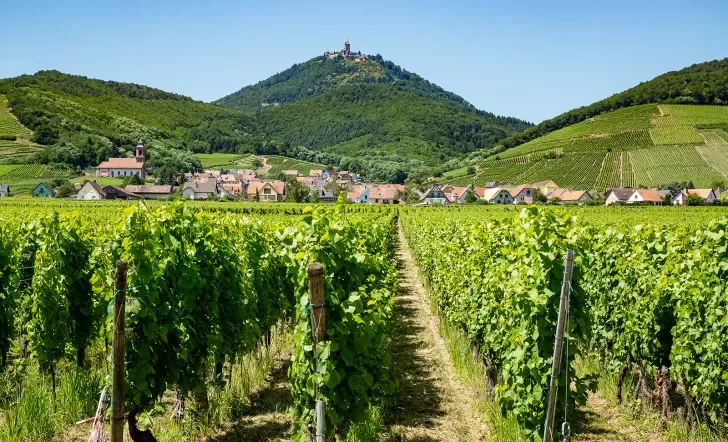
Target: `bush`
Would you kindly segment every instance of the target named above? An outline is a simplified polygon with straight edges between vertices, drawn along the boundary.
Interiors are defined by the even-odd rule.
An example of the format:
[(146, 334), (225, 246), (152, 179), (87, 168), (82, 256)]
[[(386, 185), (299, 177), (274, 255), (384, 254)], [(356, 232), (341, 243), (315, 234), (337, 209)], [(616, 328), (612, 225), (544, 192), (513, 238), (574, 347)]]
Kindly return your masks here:
[(700, 206), (704, 204), (704, 199), (698, 195), (694, 194), (689, 194), (686, 199), (684, 203), (688, 206)]

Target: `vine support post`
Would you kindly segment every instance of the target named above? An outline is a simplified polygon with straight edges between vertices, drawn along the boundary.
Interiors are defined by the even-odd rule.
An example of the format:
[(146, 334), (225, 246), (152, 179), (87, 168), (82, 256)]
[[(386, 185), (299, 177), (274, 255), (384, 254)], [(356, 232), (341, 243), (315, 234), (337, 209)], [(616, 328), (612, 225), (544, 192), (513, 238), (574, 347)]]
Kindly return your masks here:
[(552, 365), (552, 372), (549, 385), (549, 390), (546, 417), (544, 428), (543, 442), (552, 442), (553, 438), (553, 428), (556, 408), (557, 380), (560, 374), (562, 353), (564, 337), (567, 319), (573, 269), (574, 255), (574, 250), (567, 250), (565, 258), (564, 272), (561, 292), (556, 332), (553, 358)]
[(116, 264), (116, 277), (114, 291), (114, 308), (112, 354), (113, 361), (112, 382), (111, 428), (110, 437), (110, 442), (123, 442), (124, 414), (124, 371), (125, 349), (125, 303), (128, 265), (124, 260), (118, 260)]
[[(312, 334), (314, 345), (314, 358), (318, 358), (317, 351), (318, 353), (317, 344), (326, 338), (326, 309), (323, 282), (323, 265), (317, 261), (308, 266), (309, 286), (310, 307), (312, 327)], [(325, 404), (323, 400), (319, 399), (317, 394), (315, 410), (316, 429), (315, 442), (325, 442)]]

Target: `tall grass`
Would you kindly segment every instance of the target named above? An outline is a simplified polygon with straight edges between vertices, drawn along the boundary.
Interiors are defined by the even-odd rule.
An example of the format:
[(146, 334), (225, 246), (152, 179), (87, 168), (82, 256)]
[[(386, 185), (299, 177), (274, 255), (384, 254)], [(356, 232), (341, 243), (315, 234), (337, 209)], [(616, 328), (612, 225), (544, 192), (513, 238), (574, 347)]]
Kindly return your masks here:
[(3, 418), (0, 424), (0, 442), (33, 441), (48, 441), (62, 434), (66, 428), (82, 418), (90, 417), (94, 413), (102, 387), (102, 380), (92, 372), (80, 369), (70, 363), (59, 368), (56, 396), (54, 403), (51, 383), (48, 376), (40, 372), (35, 364), (24, 365), (24, 375), (20, 378), (14, 378), (6, 372), (2, 377), (8, 382), (3, 387), (3, 392), (12, 392), (10, 396), (4, 396), (1, 406)]

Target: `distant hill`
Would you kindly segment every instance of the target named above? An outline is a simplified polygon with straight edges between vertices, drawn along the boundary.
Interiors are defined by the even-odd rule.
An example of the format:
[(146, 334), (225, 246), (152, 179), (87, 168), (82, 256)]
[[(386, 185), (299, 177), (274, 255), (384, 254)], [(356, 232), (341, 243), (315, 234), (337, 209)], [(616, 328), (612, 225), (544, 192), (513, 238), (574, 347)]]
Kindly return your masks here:
[(710, 106), (667, 104), (647, 104), (615, 110), (557, 130), (484, 160), (473, 161), (470, 174), (466, 167), (446, 173), (443, 180), (455, 183), (469, 183), (482, 184), (489, 181), (512, 181), (517, 184), (553, 179), (560, 186), (584, 190), (618, 187), (660, 186), (674, 182), (691, 182), (698, 187), (707, 187), (718, 181), (728, 182), (728, 106)]
[(321, 163), (338, 163), (343, 168), (360, 172), (371, 178), (387, 181), (400, 181), (407, 177), (427, 177), (430, 169), (494, 143), (531, 126), (528, 122), (514, 118), (497, 116), (477, 109), (461, 97), (446, 91), (417, 75), (377, 56), (362, 62), (340, 57), (329, 59), (317, 57), (216, 101), (220, 106), (249, 111), (256, 110), (263, 137), (306, 149), (290, 155)]
[(592, 104), (569, 111), (498, 142), (498, 146), (490, 146), (492, 151), (508, 149), (538, 138), (556, 130), (572, 125), (611, 111), (638, 105), (659, 103), (676, 104), (728, 105), (728, 58), (692, 65), (681, 70), (669, 72), (624, 91)]
[(474, 110), (476, 109), (461, 97), (445, 90), (414, 73), (409, 72), (389, 61), (384, 60), (379, 54), (364, 61), (360, 62), (340, 57), (326, 60), (320, 56), (299, 64), (295, 64), (286, 70), (220, 99), (214, 102), (224, 107), (250, 111), (256, 111), (267, 106), (281, 105), (295, 102), (299, 100), (320, 95), (328, 91), (344, 85), (379, 83), (397, 85), (429, 97), (462, 105)]

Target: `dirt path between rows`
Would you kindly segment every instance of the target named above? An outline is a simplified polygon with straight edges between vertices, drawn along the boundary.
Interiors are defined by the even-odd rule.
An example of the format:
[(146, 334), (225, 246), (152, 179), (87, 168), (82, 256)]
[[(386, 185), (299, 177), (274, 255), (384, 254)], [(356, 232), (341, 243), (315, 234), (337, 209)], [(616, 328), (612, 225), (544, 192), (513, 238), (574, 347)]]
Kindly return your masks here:
[(255, 157), (259, 159), (262, 161), (263, 165), (255, 171), (258, 173), (258, 174), (262, 176), (268, 173), (272, 166), (268, 165), (268, 160), (266, 157), (260, 156)]
[(396, 297), (395, 314), (395, 324), (393, 332), (392, 349), (394, 364), (394, 374), (399, 382), (399, 387), (390, 405), (390, 411), (385, 417), (395, 440), (424, 442), (445, 441), (485, 441), (486, 425), (476, 418), (474, 393), (460, 382), (444, 342), (439, 334), (438, 319), (432, 315), (425, 288), (420, 281), (418, 271), (414, 263), (405, 238), (400, 227), (397, 254), (400, 288)]

